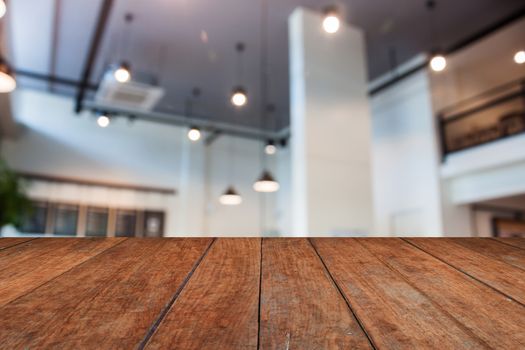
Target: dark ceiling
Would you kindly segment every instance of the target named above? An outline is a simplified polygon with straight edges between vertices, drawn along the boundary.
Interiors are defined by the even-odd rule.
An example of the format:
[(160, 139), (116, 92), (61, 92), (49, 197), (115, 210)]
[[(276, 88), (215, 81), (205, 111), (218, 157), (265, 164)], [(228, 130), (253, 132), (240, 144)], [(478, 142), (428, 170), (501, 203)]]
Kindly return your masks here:
[[(167, 93), (158, 108), (164, 112), (178, 113), (184, 110), (185, 101), (194, 87), (199, 87), (203, 93), (194, 107), (194, 113), (213, 120), (257, 127), (261, 126), (259, 101), (260, 53), (260, 0), (115, 0), (91, 80), (97, 82), (107, 65), (123, 59), (130, 61), (135, 70), (155, 75)], [(351, 25), (361, 28), (365, 32), (367, 46), (369, 77), (373, 79), (388, 71), (392, 65), (391, 54), (395, 50), (396, 62), (401, 63), (435, 46), (447, 47), (512, 14), (524, 6), (524, 0), (438, 0), (435, 12), (435, 44), (429, 40), (429, 17), (424, 0), (341, 0), (335, 2)], [(19, 18), (26, 23), (13, 26), (14, 62), (18, 69), (33, 70), (76, 80), (80, 78), (101, 0), (45, 0), (37, 6), (54, 6), (48, 13), (54, 19), (48, 24), (42, 21), (28, 22), (27, 11), (22, 19), (22, 10), (36, 9), (34, 0), (18, 0), (13, 3), (12, 23)], [(280, 129), (288, 124), (289, 95), (288, 86), (288, 51), (287, 18), (296, 7), (301, 6), (320, 12), (325, 6), (334, 4), (334, 0), (268, 0), (269, 12), (269, 100), (276, 105), (275, 118), (264, 122), (264, 128)], [(229, 104), (229, 95), (233, 86), (237, 84), (237, 59), (234, 47), (239, 40), (247, 44), (244, 59), (244, 84), (249, 91), (250, 103), (243, 110), (236, 110)], [(38, 63), (38, 46), (22, 50), (23, 43), (16, 42), (23, 36), (15, 32), (17, 28), (33, 39), (40, 31), (51, 31), (50, 49), (44, 52), (50, 64), (43, 68)], [(128, 34), (124, 35), (124, 15), (131, 12), (135, 18), (129, 28)]]

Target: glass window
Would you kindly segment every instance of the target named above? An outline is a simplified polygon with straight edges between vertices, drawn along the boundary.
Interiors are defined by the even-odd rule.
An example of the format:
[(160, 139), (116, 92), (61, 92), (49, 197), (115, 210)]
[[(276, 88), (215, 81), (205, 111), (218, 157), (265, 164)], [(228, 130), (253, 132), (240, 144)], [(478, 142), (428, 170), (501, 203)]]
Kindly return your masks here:
[(109, 210), (102, 208), (96, 208), (90, 207), (87, 209), (86, 226), (86, 236), (107, 236), (108, 218), (108, 214)]
[(66, 205), (60, 204), (55, 207), (55, 212), (54, 235), (69, 235), (73, 236), (77, 234), (78, 211), (78, 206), (70, 205)]
[(164, 222), (164, 212), (149, 211), (144, 212), (144, 237), (159, 237), (163, 236)]
[(32, 210), (24, 219), (21, 226), (21, 233), (44, 234), (46, 229), (46, 224), (48, 209), (48, 204), (44, 202), (32, 202)]
[(116, 219), (116, 223), (115, 236), (120, 237), (131, 237), (135, 236), (136, 222), (137, 217), (136, 212), (132, 211), (121, 210), (117, 210)]

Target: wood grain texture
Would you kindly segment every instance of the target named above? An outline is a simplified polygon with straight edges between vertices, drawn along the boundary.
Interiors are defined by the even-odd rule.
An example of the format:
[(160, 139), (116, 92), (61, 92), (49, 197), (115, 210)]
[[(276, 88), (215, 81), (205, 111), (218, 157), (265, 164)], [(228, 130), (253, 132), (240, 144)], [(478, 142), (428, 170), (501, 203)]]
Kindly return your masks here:
[(481, 349), (490, 347), (483, 340), (473, 334), (447, 312), (443, 310), (420, 291), (407, 282), (400, 274), (394, 271), (379, 260), (356, 239), (314, 239), (313, 243), (325, 262), (332, 275), (342, 290), (357, 316), (378, 348), (395, 349)]
[(51, 238), (40, 238), (22, 243), (0, 251), (0, 306), (4, 305), (65, 272), (109, 248), (121, 242), (121, 239), (103, 239), (99, 238), (87, 239)]
[[(469, 277), (450, 266), (425, 253), (406, 242), (399, 239), (374, 239), (359, 239), (364, 246), (390, 268), (399, 273), (413, 286), (424, 294), (491, 347), (496, 348), (525, 348), (525, 333), (523, 327), (525, 320), (525, 308), (513, 301), (509, 301), (506, 297), (487, 286)], [(444, 240), (450, 244), (455, 244), (448, 240)]]
[[(198, 259), (205, 251), (211, 241), (210, 239), (130, 239), (105, 251), (101, 254), (78, 266), (37, 289), (0, 308), (0, 343), (3, 347), (13, 349), (21, 348), (40, 349), (60, 348), (71, 349), (127, 349), (136, 347), (141, 341), (172, 296), (179, 288)], [(79, 244), (85, 240), (78, 239)]]
[(8, 248), (31, 240), (35, 238), (18, 238), (3, 237), (5, 238), (0, 238), (0, 250)]
[(353, 316), (348, 306), (328, 275), (314, 250), (306, 239), (286, 239), (276, 238), (263, 240), (263, 250), (260, 345), (262, 349), (371, 349), (370, 344), (365, 334)]
[(514, 266), (525, 270), (525, 250), (504, 243), (499, 241), (488, 238), (443, 238), (447, 243), (458, 244), (462, 246), (494, 259), (502, 261)]
[(508, 245), (514, 246), (518, 248), (525, 249), (525, 238), (501, 238), (495, 237), (497, 238), (493, 238), (493, 239), (501, 242)]
[(261, 240), (257, 238), (249, 239), (225, 239), (221, 238), (216, 241), (193, 275), (188, 283), (146, 346), (146, 348), (173, 349), (253, 349), (257, 348), (260, 264), (260, 254)]
[(438, 238), (411, 238), (406, 240), (428, 253), (446, 262), (457, 269), (483, 282), (525, 306), (525, 271), (519, 268), (476, 252), (468, 248), (455, 244), (451, 244), (445, 240)]

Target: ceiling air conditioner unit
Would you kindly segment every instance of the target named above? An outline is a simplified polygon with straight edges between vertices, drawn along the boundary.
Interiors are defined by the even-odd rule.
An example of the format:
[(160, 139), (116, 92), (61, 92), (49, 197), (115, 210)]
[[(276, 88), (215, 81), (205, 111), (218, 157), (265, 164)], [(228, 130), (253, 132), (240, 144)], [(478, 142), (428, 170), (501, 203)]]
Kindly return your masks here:
[(98, 90), (95, 95), (95, 102), (100, 105), (110, 106), (136, 110), (151, 111), (164, 95), (164, 89), (154, 85), (145, 83), (135, 80), (123, 83), (116, 81), (111, 71), (108, 71), (104, 76)]

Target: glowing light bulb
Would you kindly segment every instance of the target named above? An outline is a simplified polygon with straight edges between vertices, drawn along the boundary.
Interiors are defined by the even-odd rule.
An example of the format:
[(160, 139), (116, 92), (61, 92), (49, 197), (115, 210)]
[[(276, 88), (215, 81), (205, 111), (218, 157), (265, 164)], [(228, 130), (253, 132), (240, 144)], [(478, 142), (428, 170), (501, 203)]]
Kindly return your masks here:
[(514, 60), (517, 64), (521, 64), (525, 63), (525, 51), (522, 50), (517, 52), (516, 53), (514, 56)]
[(253, 185), (253, 189), (257, 192), (262, 192), (266, 193), (275, 192), (279, 190), (280, 186), (279, 184), (268, 171), (264, 171), (262, 175)]
[(275, 154), (277, 150), (276, 146), (272, 143), (268, 143), (265, 147), (265, 153), (268, 155), (273, 155)]
[(234, 188), (230, 186), (231, 187), (228, 187), (224, 194), (220, 195), (219, 202), (224, 205), (228, 205), (232, 206), (234, 205), (238, 205), (242, 203), (242, 197), (236, 192)]
[(0, 93), (8, 93), (13, 91), (16, 87), (16, 81), (11, 74), (10, 75), (8, 71), (2, 71), (1, 66), (0, 69)]
[(114, 76), (115, 80), (121, 83), (125, 83), (129, 81), (131, 77), (130, 68), (129, 70), (129, 65), (125, 63), (122, 63), (114, 72)]
[(110, 123), (110, 118), (104, 115), (100, 115), (97, 119), (97, 123), (99, 127), (104, 128), (106, 128)]
[(241, 88), (235, 88), (231, 97), (231, 103), (236, 106), (239, 107), (244, 106), (247, 102), (247, 96), (245, 90)]
[(322, 24), (323, 28), (327, 33), (331, 34), (335, 33), (339, 30), (340, 26), (340, 19), (333, 13), (329, 13), (331, 14), (327, 14), (323, 20)]
[(5, 14), (7, 10), (5, 2), (2, 0), (0, 0), (0, 18), (2, 18)]
[(435, 56), (431, 59), (430, 64), (431, 69), (436, 72), (440, 72), (444, 70), (446, 68), (447, 64), (446, 58), (445, 57), (441, 55), (436, 55), (438, 56)]
[(188, 132), (188, 138), (192, 141), (194, 142), (199, 140), (201, 137), (201, 133), (199, 129), (194, 127), (192, 127)]

